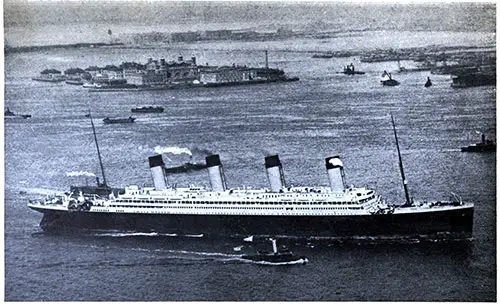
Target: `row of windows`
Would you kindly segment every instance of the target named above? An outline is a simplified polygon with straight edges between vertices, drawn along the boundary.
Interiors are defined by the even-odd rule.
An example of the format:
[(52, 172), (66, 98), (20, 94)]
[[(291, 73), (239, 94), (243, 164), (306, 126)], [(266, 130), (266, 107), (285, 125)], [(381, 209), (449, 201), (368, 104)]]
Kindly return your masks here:
[[(110, 205), (110, 207), (123, 208), (168, 208), (179, 209), (196, 208), (200, 209), (200, 207), (186, 206), (179, 206), (161, 207), (147, 206), (149, 207), (139, 206), (132, 206), (114, 205)], [(203, 209), (257, 209), (266, 210), (279, 209), (281, 208), (273, 207), (228, 207), (203, 207)]]
[(319, 208), (311, 207), (313, 208), (305, 207), (298, 207), (297, 210), (361, 210), (364, 208), (360, 207), (335, 207)]
[[(237, 209), (268, 210), (279, 209), (281, 208), (275, 207), (203, 207), (203, 209)], [(340, 207), (320, 208), (298, 207), (297, 210), (339, 210), (337, 209), (344, 210), (360, 210), (364, 208), (360, 207)], [(181, 209), (184, 208), (197, 208), (199, 209), (201, 207), (189, 206), (176, 206), (166, 207), (158, 206), (160, 207), (150, 206), (146, 207), (142, 206), (132, 206), (114, 205), (110, 205), (110, 207), (123, 208), (179, 208)], [(291, 209), (292, 208), (287, 208), (287, 210)]]
[[(254, 205), (258, 204), (269, 205), (281, 205), (285, 204), (290, 205), (319, 205), (317, 204), (329, 205), (333, 204), (340, 205), (347, 205), (358, 204), (366, 201), (374, 197), (370, 197), (370, 198), (362, 200), (358, 203), (359, 202), (344, 202), (346, 201), (338, 202), (296, 202), (292, 201), (282, 202), (257, 202), (251, 201), (247, 202), (243, 201), (216, 201), (218, 202), (212, 201), (170, 201), (148, 200), (117, 200), (114, 202), (123, 203), (146, 203), (151, 204), (155, 203), (164, 204), (247, 204)], [(155, 207), (154, 205), (149, 207)]]
[(329, 195), (327, 194), (318, 195), (316, 194), (308, 194), (300, 193), (300, 195), (298, 194), (277, 195), (265, 195), (262, 197), (267, 198), (289, 198), (306, 197), (326, 197)]
[(374, 198), (374, 195), (373, 195), (369, 197), (361, 200), (358, 202), (362, 203), (370, 200)]

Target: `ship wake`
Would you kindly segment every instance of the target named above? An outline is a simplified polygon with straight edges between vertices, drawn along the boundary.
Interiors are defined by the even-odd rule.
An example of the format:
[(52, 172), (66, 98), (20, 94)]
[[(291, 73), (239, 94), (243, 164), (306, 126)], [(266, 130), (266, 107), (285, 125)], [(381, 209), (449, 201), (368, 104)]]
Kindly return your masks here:
[(104, 233), (95, 233), (91, 234), (92, 236), (101, 237), (141, 237), (139, 236), (148, 237), (182, 237), (197, 238), (201, 238), (205, 235), (201, 234), (186, 234), (168, 233), (146, 232), (108, 232)]
[[(306, 236), (308, 237), (293, 235), (253, 235), (253, 241), (262, 241), (271, 238), (276, 238), (282, 240), (288, 240), (293, 241), (297, 244), (303, 244), (307, 245), (318, 244), (326, 244), (330, 245), (343, 244), (407, 244), (430, 243), (464, 242), (469, 242), (473, 240), (473, 238), (466, 234), (455, 233), (451, 232), (442, 232), (438, 233), (425, 235), (388, 235), (366, 236)], [(237, 235), (232, 235), (233, 238), (242, 238), (247, 236)]]

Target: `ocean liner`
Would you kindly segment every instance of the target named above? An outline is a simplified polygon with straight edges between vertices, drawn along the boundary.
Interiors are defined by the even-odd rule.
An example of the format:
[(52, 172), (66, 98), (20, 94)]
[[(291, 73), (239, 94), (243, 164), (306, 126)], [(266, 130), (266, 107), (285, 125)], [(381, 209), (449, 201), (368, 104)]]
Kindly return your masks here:
[(329, 180), (329, 187), (286, 187), (282, 165), (277, 154), (265, 157), (265, 168), (270, 188), (256, 189), (227, 187), (219, 155), (206, 156), (206, 165), (211, 188), (190, 186), (183, 188), (171, 187), (166, 182), (165, 165), (160, 154), (148, 158), (154, 186), (140, 188), (133, 185), (126, 186), (122, 192), (110, 192), (107, 197), (96, 194), (72, 193), (36, 201), (30, 201), (28, 207), (44, 214), (40, 226), (44, 231), (75, 232), (82, 230), (102, 230), (188, 234), (243, 236), (253, 235), (315, 237), (402, 236), (456, 236), (468, 238), (472, 235), (474, 204), (464, 202), (459, 198), (449, 201), (415, 202), (410, 198), (404, 174), (396, 131), (393, 120), (395, 137), (406, 200), (403, 204), (388, 204), (373, 190), (362, 187), (346, 187), (342, 162), (339, 156), (325, 158), (325, 165)]

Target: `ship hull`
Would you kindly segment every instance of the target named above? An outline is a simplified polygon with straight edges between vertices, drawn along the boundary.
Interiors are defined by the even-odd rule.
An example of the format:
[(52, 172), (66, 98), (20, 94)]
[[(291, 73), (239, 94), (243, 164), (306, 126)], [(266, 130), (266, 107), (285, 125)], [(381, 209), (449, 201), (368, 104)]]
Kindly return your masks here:
[(496, 150), (496, 146), (494, 145), (478, 145), (476, 146), (472, 146), (462, 147), (461, 150), (463, 152), (495, 152)]
[(32, 78), (32, 80), (37, 81), (45, 82), (49, 82), (56, 83), (65, 81), (65, 78)]
[(461, 209), (429, 212), (354, 216), (265, 216), (243, 215), (193, 215), (171, 214), (145, 214), (90, 212), (82, 211), (58, 211), (40, 208), (32, 208), (44, 214), (40, 225), (43, 230), (55, 232), (69, 232), (103, 230), (189, 234), (199, 234), (219, 236), (248, 235), (279, 235), (305, 237), (317, 236), (322, 237), (377, 236), (408, 236), (431, 235), (446, 233), (467, 237), (472, 236), (473, 218), (473, 206)]
[(133, 123), (135, 122), (135, 118), (129, 118), (125, 119), (103, 119), (104, 124), (120, 124), (129, 123)]
[(244, 255), (240, 258), (247, 260), (260, 263), (282, 264), (295, 263), (306, 264), (308, 261), (306, 257), (299, 257), (292, 254), (284, 254), (278, 253), (276, 254), (266, 254), (248, 255)]
[(164, 112), (164, 109), (162, 108), (152, 108), (148, 109), (131, 109), (131, 112), (136, 113), (160, 113)]

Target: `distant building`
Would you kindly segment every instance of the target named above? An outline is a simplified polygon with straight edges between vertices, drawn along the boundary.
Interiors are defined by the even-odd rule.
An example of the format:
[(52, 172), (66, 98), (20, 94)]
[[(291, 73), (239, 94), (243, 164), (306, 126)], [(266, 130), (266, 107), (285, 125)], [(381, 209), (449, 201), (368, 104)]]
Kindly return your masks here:
[(41, 77), (52, 78), (58, 78), (62, 76), (62, 75), (61, 71), (54, 69), (44, 69), (40, 74)]
[(90, 66), (84, 70), (91, 75), (93, 77), (94, 77), (101, 74), (101, 68), (100, 68), (96, 66)]
[(79, 77), (86, 73), (86, 71), (80, 68), (70, 68), (64, 71), (64, 75), (73, 77), (74, 76)]
[(253, 68), (241, 67), (236, 67), (222, 66), (224, 67), (219, 67), (201, 70), (200, 75), (200, 82), (203, 84), (220, 84), (227, 83), (242, 82), (255, 81), (259, 79), (257, 69)]
[(114, 65), (108, 65), (101, 69), (101, 73), (103, 77), (107, 77), (109, 79), (119, 79), (123, 78), (123, 70), (120, 68)]
[(80, 68), (71, 68), (66, 70), (65, 69), (64, 74), (67, 80), (77, 80), (79, 81), (83, 79), (89, 79), (92, 77), (86, 71)]
[(213, 31), (206, 31), (202, 33), (202, 38), (208, 40), (226, 40), (231, 38), (232, 32), (231, 30), (215, 30)]
[(129, 84), (142, 85), (142, 77), (144, 74), (145, 69), (146, 71), (146, 66), (138, 63), (132, 62), (124, 62), (119, 66), (122, 70), (122, 74), (124, 79), (125, 78)]
[(171, 36), (171, 42), (189, 42), (196, 41), (201, 39), (201, 33), (199, 32), (194, 32), (188, 31), (190, 32), (172, 33)]
[(251, 40), (256, 39), (260, 36), (259, 33), (258, 33), (254, 31), (240, 31), (234, 30), (236, 31), (232, 31), (231, 39), (240, 40)]
[(280, 38), (290, 37), (294, 35), (294, 34), (293, 30), (289, 30), (284, 28), (278, 28), (276, 32), (276, 36), (278, 36)]
[(63, 76), (61, 71), (54, 69), (46, 69), (41, 72), (39, 76), (33, 78), (33, 80), (43, 81), (52, 82), (57, 82), (66, 80), (64, 74)]
[(199, 79), (199, 69), (196, 63), (196, 58), (194, 57), (187, 61), (184, 61), (183, 56), (179, 56), (177, 60), (168, 62), (164, 59), (156, 60), (149, 58), (144, 70), (133, 73), (129, 73), (126, 77), (128, 83), (139, 85), (154, 86), (168, 85), (174, 83), (191, 83), (194, 81)]

